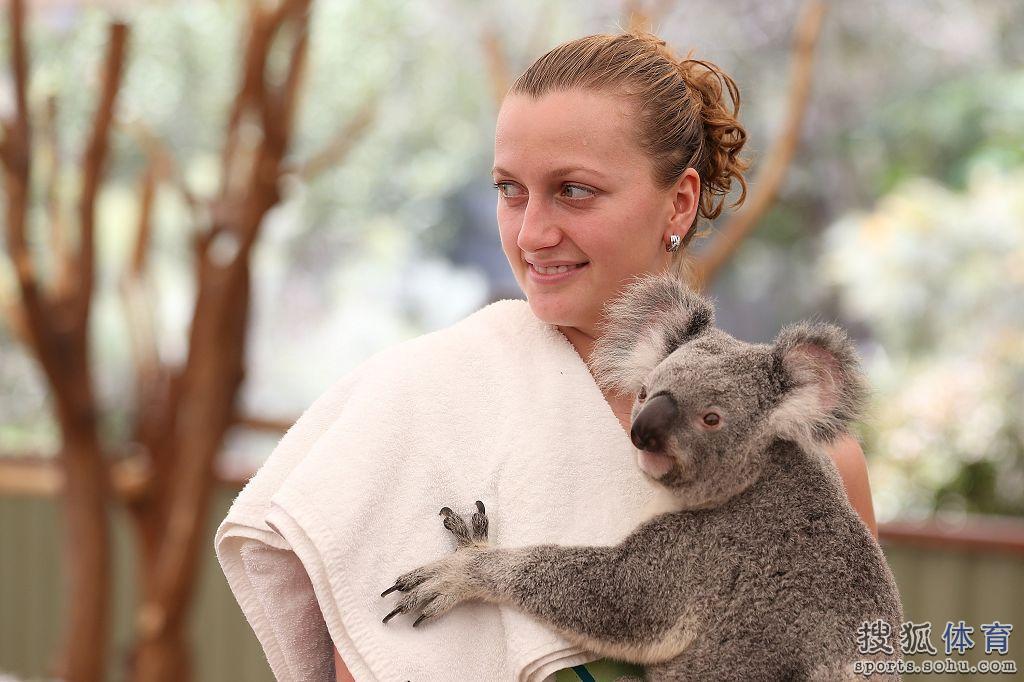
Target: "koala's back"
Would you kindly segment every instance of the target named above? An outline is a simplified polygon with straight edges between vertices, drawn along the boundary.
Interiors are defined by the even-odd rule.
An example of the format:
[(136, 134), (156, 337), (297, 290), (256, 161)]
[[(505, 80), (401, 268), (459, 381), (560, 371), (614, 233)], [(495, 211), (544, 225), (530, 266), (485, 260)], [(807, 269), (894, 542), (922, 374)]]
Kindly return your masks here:
[[(640, 527), (634, 535), (655, 544), (647, 548), (660, 553), (675, 581), (661, 586), (664, 594), (678, 594), (664, 603), (678, 610), (677, 628), (684, 624), (692, 641), (676, 659), (647, 667), (650, 680), (731, 679), (844, 679), (841, 667), (857, 659), (898, 659), (902, 611), (896, 584), (879, 546), (847, 501), (837, 476), (829, 475), (819, 462), (789, 441), (776, 441), (761, 479), (748, 490), (717, 509), (663, 514)], [(862, 655), (857, 648), (857, 631), (863, 622), (881, 619), (890, 627), (892, 654)], [(633, 551), (642, 550), (638, 541)]]

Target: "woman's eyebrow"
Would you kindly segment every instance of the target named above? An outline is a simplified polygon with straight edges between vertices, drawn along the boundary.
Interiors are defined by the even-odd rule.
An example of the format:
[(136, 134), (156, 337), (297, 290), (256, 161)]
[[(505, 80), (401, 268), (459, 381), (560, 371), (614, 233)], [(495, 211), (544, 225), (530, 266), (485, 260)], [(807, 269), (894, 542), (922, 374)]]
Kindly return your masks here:
[[(568, 174), (575, 171), (583, 171), (591, 173), (603, 178), (607, 178), (604, 174), (594, 169), (583, 166), (567, 166), (550, 170), (545, 177), (555, 177)], [(492, 170), (492, 175), (497, 173), (507, 175), (513, 175), (512, 173), (500, 167), (496, 166)]]

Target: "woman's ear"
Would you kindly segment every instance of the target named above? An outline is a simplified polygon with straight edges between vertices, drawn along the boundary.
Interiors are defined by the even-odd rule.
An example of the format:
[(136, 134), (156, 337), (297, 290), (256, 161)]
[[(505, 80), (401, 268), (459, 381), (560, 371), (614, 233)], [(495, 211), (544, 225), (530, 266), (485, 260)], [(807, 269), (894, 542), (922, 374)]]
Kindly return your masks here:
[(628, 282), (619, 296), (606, 303), (598, 327), (599, 335), (591, 354), (590, 364), (596, 380), (603, 389), (620, 394), (635, 394), (647, 376), (675, 349), (711, 328), (714, 322), (714, 309), (711, 301), (690, 289), (674, 275), (663, 273), (638, 276)]
[(772, 369), (780, 387), (779, 401), (770, 416), (770, 428), (776, 437), (793, 440), (809, 451), (831, 443), (847, 430), (849, 424), (859, 418), (866, 404), (868, 388), (855, 348), (843, 330), (836, 325), (818, 322), (800, 322), (783, 327), (775, 341), (772, 350)]
[(683, 173), (673, 189), (673, 213), (670, 219), (671, 232), (683, 237), (694, 226), (694, 219), (699, 208), (700, 188), (700, 181), (698, 172), (689, 166)]

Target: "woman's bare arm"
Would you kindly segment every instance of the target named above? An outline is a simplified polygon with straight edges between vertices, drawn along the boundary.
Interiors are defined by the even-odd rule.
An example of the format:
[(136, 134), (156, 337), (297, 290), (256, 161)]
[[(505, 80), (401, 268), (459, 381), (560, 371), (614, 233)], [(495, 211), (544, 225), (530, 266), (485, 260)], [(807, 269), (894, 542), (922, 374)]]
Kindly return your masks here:
[(865, 457), (859, 442), (851, 434), (847, 434), (842, 438), (835, 442), (828, 451), (840, 474), (846, 493), (851, 505), (864, 521), (876, 540), (878, 536), (877, 526), (875, 520)]
[(344, 663), (336, 646), (334, 648), (334, 659), (336, 671), (336, 682), (354, 682), (354, 678), (348, 670)]

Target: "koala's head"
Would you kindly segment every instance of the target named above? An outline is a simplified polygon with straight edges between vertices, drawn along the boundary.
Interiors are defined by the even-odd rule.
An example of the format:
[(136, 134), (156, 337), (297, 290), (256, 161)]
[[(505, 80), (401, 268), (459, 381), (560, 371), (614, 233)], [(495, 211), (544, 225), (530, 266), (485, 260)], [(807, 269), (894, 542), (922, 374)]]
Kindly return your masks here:
[(591, 356), (591, 369), (602, 388), (612, 393), (634, 395), (631, 435), (641, 470), (675, 493), (682, 508), (716, 507), (749, 487), (760, 476), (770, 444), (777, 439), (793, 441), (808, 453), (820, 452), (858, 418), (865, 402), (866, 385), (854, 347), (840, 327), (822, 322), (800, 322), (785, 326), (771, 344), (747, 344), (714, 327), (714, 312), (710, 300), (694, 292), (670, 274), (641, 276), (626, 286), (622, 295), (606, 305), (598, 339)]

